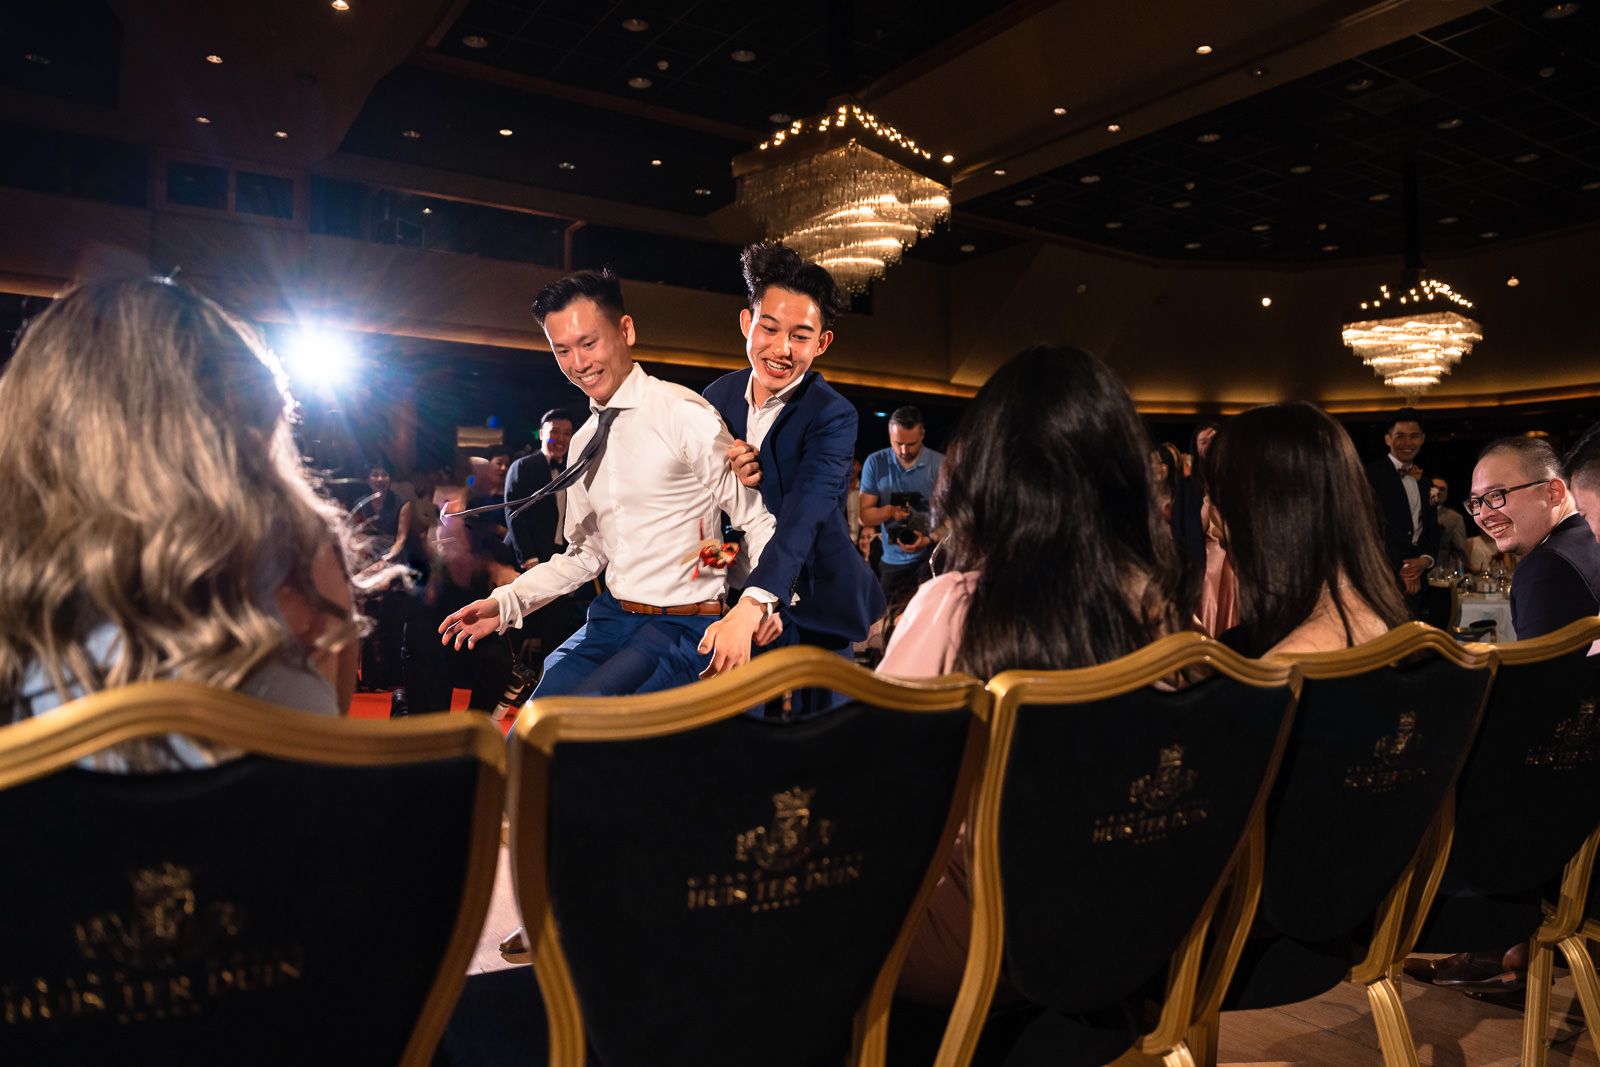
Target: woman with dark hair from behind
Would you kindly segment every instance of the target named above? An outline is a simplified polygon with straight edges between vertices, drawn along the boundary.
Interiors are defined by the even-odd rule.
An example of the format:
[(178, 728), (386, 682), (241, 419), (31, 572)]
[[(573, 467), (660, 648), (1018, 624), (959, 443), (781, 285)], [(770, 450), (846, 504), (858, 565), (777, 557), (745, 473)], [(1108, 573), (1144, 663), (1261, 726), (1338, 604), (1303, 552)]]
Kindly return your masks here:
[[(945, 571), (918, 589), (890, 642), (878, 672), (909, 678), (958, 670), (985, 679), (1012, 667), (1040, 670), (1084, 667), (1113, 660), (1184, 627), (1192, 612), (1195, 572), (1186, 566), (1155, 503), (1148, 435), (1123, 385), (1100, 361), (1080, 349), (1040, 346), (1026, 350), (1000, 367), (972, 400), (952, 441), (933, 501), (933, 519), (948, 529), (940, 549)], [(899, 994), (922, 1004), (953, 1004), (970, 938), (968, 854), (960, 841), (948, 872), (938, 885), (901, 975)]]
[(1337, 650), (1376, 638), (1409, 618), (1388, 568), (1370, 487), (1348, 434), (1340, 424), (1313, 405), (1298, 402), (1258, 406), (1230, 420), (1212, 444), (1208, 463), (1210, 500), (1218, 512), (1238, 582), (1240, 623), (1222, 639), (1246, 655)]
[[(213, 302), (164, 278), (85, 284), (63, 295), (27, 326), (0, 383), (0, 495), (9, 507), (0, 540), (0, 723), (43, 714), (83, 694), (139, 681), (172, 678), (238, 690), (275, 703), (332, 715), (347, 710), (354, 686), (357, 627), (346, 566), (343, 516), (310, 484), (290, 433), (284, 375), (254, 329)], [(120, 744), (91, 758), (95, 770), (145, 772), (204, 767), (232, 757), (224, 750), (176, 735)]]

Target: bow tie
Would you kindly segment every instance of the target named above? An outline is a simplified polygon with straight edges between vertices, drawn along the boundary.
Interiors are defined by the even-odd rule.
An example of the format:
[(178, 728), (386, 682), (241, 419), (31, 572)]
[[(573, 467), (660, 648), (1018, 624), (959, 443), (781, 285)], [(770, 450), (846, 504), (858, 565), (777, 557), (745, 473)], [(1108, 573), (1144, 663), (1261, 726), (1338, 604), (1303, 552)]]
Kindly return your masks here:
[(1397, 469), (1397, 475), (1402, 478), (1410, 477), (1419, 481), (1422, 475), (1421, 469), (1412, 464), (1403, 466)]

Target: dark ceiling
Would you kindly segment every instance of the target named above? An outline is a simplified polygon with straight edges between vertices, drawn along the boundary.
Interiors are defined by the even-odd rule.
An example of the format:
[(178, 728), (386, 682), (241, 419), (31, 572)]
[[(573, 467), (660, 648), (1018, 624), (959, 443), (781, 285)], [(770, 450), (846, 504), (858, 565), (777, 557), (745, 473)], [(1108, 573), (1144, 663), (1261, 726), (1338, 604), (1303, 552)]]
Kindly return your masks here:
[(1416, 153), (1424, 250), (1451, 251), (1595, 221), (1600, 209), (1600, 4), (1552, 6), (1549, 0), (1512, 0), (1479, 11), (1319, 72), (961, 205), (969, 225), (979, 216), (1164, 259), (1295, 262), (1399, 253), (1403, 246), (1402, 170), (1408, 153)]

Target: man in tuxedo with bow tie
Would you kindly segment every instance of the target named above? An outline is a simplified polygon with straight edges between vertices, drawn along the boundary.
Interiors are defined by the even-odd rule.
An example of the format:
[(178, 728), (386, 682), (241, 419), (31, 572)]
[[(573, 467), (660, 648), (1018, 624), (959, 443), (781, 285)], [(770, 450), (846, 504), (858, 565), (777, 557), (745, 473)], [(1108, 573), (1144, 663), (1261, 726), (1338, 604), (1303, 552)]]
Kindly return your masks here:
[(1436, 512), (1428, 501), (1428, 490), (1423, 486), (1421, 468), (1414, 462), (1426, 438), (1417, 411), (1403, 407), (1391, 417), (1384, 439), (1389, 451), (1364, 468), (1372, 487), (1380, 520), (1380, 531), (1392, 568), (1404, 592), (1408, 608), (1415, 617), (1423, 613), (1423, 582), (1437, 555), (1440, 533)]

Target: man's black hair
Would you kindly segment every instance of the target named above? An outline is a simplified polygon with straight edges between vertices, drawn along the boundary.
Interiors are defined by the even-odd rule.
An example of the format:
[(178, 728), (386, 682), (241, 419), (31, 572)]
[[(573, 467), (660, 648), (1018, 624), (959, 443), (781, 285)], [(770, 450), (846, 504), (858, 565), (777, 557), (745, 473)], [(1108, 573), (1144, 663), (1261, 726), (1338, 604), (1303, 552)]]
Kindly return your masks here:
[(579, 426), (582, 420), (577, 419), (570, 410), (563, 408), (553, 408), (544, 413), (539, 420), (539, 427), (554, 420), (567, 420), (574, 430)]
[(908, 430), (926, 426), (920, 410), (914, 406), (907, 405), (896, 409), (890, 416), (889, 422), (892, 427), (896, 425)]
[(577, 272), (547, 286), (537, 295), (532, 306), (536, 320), (542, 326), (547, 316), (565, 309), (576, 300), (588, 299), (615, 318), (620, 320), (626, 313), (619, 279), (608, 267), (600, 271), (587, 270)]
[(1385, 434), (1391, 434), (1397, 424), (1404, 422), (1416, 423), (1420, 429), (1424, 428), (1418, 411), (1410, 407), (1404, 407), (1394, 412), (1385, 424)]
[(1563, 472), (1569, 486), (1581, 481), (1585, 486), (1600, 486), (1600, 422), (1585, 433), (1563, 459)]
[(753, 311), (767, 289), (773, 285), (807, 296), (818, 308), (823, 330), (831, 329), (835, 320), (845, 309), (846, 305), (831, 275), (821, 266), (805, 263), (795, 251), (778, 242), (762, 242), (745, 247), (741, 256), (741, 265), (749, 296), (750, 307)]

